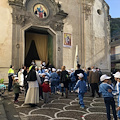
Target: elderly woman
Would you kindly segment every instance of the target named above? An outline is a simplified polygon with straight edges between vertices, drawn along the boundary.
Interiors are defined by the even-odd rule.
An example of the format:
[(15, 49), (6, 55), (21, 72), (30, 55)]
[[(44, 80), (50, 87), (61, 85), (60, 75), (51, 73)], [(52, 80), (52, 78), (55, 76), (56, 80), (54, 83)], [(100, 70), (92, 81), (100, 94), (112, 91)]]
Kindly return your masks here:
[(28, 75), (27, 82), (28, 80), (28, 87), (29, 87), (27, 92), (25, 100), (25, 104), (29, 104), (32, 106), (30, 107), (35, 107), (38, 102), (39, 104), (39, 85), (41, 82), (40, 83), (40, 78), (38, 74), (35, 70), (35, 66), (32, 66), (32, 67)]
[(68, 89), (69, 79), (68, 81), (69, 73), (65, 70), (65, 66), (62, 66), (61, 71), (62, 69), (62, 71), (60, 75), (60, 81), (62, 89), (62, 96), (64, 95), (63, 92), (65, 87), (65, 89), (66, 99), (68, 96)]

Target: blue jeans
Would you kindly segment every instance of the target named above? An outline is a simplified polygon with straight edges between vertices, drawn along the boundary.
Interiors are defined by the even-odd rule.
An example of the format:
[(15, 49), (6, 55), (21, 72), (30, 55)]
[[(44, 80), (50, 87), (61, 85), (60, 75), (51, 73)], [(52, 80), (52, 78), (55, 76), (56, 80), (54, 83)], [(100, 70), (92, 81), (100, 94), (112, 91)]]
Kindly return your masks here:
[[(120, 109), (118, 112), (118, 117), (120, 120)], [(120, 103), (119, 102), (119, 97), (118, 95), (118, 99), (117, 103), (118, 101), (118, 107)]]
[(79, 93), (78, 96), (79, 100), (79, 104), (83, 107), (84, 107), (83, 96), (84, 98), (84, 93)]
[(69, 90), (71, 93), (71, 89), (72, 91), (76, 83), (76, 81), (71, 81), (69, 84)]
[(20, 93), (15, 93), (15, 98), (14, 99), (15, 101), (18, 100), (19, 94)]
[(55, 90), (56, 83), (53, 79), (53, 81), (51, 81), (51, 93), (54, 93), (54, 95), (56, 91)]
[(12, 87), (12, 83), (13, 81), (12, 76), (8, 76), (9, 82), (8, 87), (8, 91), (10, 91)]
[(114, 98), (110, 97), (105, 97), (104, 100), (106, 106), (107, 118), (109, 120), (111, 120), (110, 111), (110, 107), (111, 105), (112, 109), (114, 120), (118, 120), (117, 119), (116, 111)]

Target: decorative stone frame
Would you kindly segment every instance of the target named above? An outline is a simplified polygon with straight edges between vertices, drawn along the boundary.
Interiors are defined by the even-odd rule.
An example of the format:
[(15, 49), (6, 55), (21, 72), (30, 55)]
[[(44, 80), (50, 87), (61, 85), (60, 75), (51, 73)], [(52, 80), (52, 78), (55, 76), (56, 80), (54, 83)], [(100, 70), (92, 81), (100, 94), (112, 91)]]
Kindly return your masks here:
[[(64, 27), (63, 19), (67, 17), (68, 14), (61, 10), (61, 6), (60, 4), (55, 2), (55, 0), (37, 0), (33, 1), (33, 0), (25, 0), (23, 5), (23, 0), (19, 1), (20, 0), (9, 0), (9, 4), (13, 9), (12, 16), (13, 20), (13, 24), (12, 33), (13, 31), (12, 38), (12, 63), (15, 67), (17, 71), (24, 63), (25, 55), (25, 31), (31, 27), (35, 27), (46, 30), (47, 32), (53, 36), (53, 62), (55, 67), (59, 68), (62, 66), (63, 60), (63, 32), (63, 25)], [(49, 15), (47, 18), (41, 19), (40, 19), (36, 17), (33, 11), (33, 7), (36, 3), (40, 3), (44, 5), (45, 5), (45, 7), (49, 9)], [(20, 46), (18, 47), (15, 46)]]

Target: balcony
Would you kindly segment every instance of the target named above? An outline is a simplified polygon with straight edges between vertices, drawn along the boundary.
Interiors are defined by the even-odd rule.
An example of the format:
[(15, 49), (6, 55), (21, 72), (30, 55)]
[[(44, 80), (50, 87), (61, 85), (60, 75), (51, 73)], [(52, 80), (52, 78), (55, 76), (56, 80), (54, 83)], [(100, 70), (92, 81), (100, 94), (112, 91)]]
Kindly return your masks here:
[(111, 62), (116, 62), (116, 63), (120, 62), (120, 54), (113, 54), (115, 55), (111, 55)]

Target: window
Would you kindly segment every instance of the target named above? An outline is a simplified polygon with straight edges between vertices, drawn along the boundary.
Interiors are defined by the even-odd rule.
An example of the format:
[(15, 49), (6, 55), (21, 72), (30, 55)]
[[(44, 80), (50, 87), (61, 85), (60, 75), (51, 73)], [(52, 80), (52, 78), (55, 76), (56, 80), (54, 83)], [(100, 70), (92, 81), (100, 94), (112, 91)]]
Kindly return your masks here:
[(99, 9), (98, 8), (97, 12), (100, 16), (102, 13), (103, 12)]

